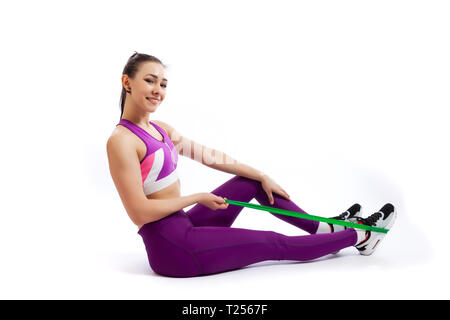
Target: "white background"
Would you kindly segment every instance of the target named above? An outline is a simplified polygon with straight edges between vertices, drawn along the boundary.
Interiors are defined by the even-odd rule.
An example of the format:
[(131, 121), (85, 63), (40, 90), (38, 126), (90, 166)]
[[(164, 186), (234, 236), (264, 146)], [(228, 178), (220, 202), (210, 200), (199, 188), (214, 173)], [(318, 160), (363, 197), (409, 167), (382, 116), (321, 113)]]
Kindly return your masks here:
[[(0, 4), (1, 53), (1, 80), (0, 251), (0, 298), (5, 299), (439, 299), (450, 299), (448, 292), (450, 260), (448, 250), (449, 138), (450, 28), (450, 5), (444, 1), (142, 1), (11, 1)], [(178, 279), (159, 276), (150, 269), (142, 240), (126, 214), (109, 175), (105, 143), (119, 119), (120, 78), (127, 58), (135, 51), (154, 55), (168, 65), (169, 84), (166, 100), (150, 118), (165, 121), (190, 138), (221, 151), (272, 176), (291, 196), (292, 200), (309, 213), (322, 216), (335, 216), (355, 202), (361, 203), (367, 216), (389, 201), (396, 205), (399, 214), (395, 226), (372, 257), (361, 257), (353, 247), (314, 262), (266, 261), (238, 270), (199, 278)], [(232, 177), (180, 156), (182, 195), (211, 191)], [(263, 211), (244, 209), (233, 226), (299, 235), (304, 233)]]

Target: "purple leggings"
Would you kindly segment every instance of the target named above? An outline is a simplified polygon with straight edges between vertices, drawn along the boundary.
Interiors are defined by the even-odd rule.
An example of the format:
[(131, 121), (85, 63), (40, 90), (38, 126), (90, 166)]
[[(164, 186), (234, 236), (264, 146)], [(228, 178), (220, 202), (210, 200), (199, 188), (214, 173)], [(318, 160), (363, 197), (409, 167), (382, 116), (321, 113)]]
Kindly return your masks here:
[[(355, 230), (350, 228), (346, 230), (333, 233), (321, 234), (315, 234), (318, 227), (318, 222), (284, 215), (274, 214), (273, 215), (311, 234), (310, 235), (294, 236), (287, 236), (276, 232), (244, 229), (231, 227), (243, 207), (230, 204), (227, 209), (212, 210), (198, 203), (188, 211), (180, 210), (160, 220), (146, 224), (137, 232), (142, 236), (146, 249), (150, 265), (153, 271), (161, 275), (173, 277), (190, 277), (216, 273), (240, 268), (255, 263), (268, 260), (290, 260), (305, 261), (315, 259), (347, 247), (355, 245), (357, 238)], [(213, 191), (213, 194), (232, 200), (248, 202), (254, 198), (262, 205), (300, 212), (305, 212), (294, 203), (274, 193), (274, 204), (270, 205), (268, 198), (259, 181), (253, 180), (239, 176), (235, 176)]]

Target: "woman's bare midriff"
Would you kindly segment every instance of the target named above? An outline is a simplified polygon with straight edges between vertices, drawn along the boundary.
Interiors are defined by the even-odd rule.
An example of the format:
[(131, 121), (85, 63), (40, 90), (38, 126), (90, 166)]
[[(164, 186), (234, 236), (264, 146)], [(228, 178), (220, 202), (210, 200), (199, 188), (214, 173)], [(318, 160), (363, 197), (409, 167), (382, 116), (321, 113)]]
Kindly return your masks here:
[[(180, 179), (178, 179), (178, 180), (165, 188), (161, 190), (146, 196), (149, 199), (168, 199), (173, 198), (180, 197)], [(143, 225), (138, 225), (139, 230), (142, 226)]]

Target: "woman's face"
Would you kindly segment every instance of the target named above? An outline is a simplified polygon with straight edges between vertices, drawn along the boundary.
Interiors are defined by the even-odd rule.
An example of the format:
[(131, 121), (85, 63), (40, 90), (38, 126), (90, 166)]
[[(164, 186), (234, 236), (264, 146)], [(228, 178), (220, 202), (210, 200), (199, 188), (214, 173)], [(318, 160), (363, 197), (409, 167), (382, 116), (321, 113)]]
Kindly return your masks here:
[(124, 87), (132, 89), (130, 95), (129, 93), (127, 98), (131, 98), (138, 106), (142, 106), (149, 112), (154, 112), (159, 105), (161, 104), (165, 97), (167, 84), (164, 67), (160, 63), (154, 62), (141, 63), (139, 70), (134, 79), (129, 78), (128, 75), (123, 75), (122, 79)]

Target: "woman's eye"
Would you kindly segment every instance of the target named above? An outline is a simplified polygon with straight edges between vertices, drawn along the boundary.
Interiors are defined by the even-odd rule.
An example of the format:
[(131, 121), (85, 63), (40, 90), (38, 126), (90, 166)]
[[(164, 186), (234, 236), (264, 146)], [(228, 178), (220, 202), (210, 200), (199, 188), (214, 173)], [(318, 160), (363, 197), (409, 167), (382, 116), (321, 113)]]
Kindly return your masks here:
[[(153, 80), (147, 79), (144, 81), (150, 82), (148, 83), (153, 83)], [(165, 84), (161, 84), (162, 87), (166, 88), (168, 86)]]

